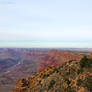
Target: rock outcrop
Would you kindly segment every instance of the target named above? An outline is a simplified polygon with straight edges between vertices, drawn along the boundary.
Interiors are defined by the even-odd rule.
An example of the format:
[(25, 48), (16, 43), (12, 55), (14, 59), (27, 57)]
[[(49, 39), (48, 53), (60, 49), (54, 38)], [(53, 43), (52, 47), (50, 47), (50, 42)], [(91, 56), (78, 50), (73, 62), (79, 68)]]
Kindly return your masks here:
[[(13, 91), (14, 92), (92, 92), (92, 58), (83, 57), (80, 61), (81, 62), (75, 61), (70, 61), (66, 62), (61, 66), (58, 68), (53, 67), (55, 66), (50, 66), (43, 71), (42, 71), (34, 76), (31, 76), (27, 79), (22, 78), (20, 79), (19, 80), (16, 85)], [(85, 61), (86, 63), (86, 65), (82, 66), (82, 65)]]

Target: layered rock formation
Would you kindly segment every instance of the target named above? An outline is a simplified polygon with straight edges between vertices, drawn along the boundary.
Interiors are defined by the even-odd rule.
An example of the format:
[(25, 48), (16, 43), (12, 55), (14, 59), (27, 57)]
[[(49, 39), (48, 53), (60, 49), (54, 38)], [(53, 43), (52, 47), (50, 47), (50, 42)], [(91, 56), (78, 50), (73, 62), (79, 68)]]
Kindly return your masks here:
[(64, 63), (70, 60), (80, 61), (80, 60), (82, 57), (82, 55), (79, 55), (72, 52), (66, 51), (52, 50), (48, 52), (48, 53), (41, 62), (39, 67), (39, 71), (41, 71), (45, 69), (47, 67), (53, 65), (57, 68), (63, 64)]
[(48, 52), (48, 50), (43, 49), (39, 50), (41, 49), (19, 49), (15, 48), (17, 49), (13, 48), (11, 49), (9, 48), (5, 49), (0, 49), (0, 92), (11, 92), (9, 91), (13, 88), (12, 85), (14, 85), (18, 79), (18, 78), (23, 77), (28, 77), (30, 75), (36, 74), (38, 72), (38, 68), (39, 64), (42, 59)]
[(28, 79), (22, 78), (19, 79), (13, 91), (14, 92), (92, 92), (92, 58), (83, 57), (80, 61), (81, 62), (75, 61), (69, 61), (65, 63), (61, 66), (58, 68), (53, 67), (55, 66), (50, 66), (43, 71), (39, 73), (34, 76), (30, 76)]

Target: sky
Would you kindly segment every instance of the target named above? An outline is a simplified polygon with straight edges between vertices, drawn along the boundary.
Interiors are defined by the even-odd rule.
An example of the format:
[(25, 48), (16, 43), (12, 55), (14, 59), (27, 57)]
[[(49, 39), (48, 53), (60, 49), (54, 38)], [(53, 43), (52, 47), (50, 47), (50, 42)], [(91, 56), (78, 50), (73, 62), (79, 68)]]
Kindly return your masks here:
[(0, 47), (43, 47), (71, 47), (80, 48), (78, 47), (87, 48), (92, 48), (92, 0), (0, 0)]

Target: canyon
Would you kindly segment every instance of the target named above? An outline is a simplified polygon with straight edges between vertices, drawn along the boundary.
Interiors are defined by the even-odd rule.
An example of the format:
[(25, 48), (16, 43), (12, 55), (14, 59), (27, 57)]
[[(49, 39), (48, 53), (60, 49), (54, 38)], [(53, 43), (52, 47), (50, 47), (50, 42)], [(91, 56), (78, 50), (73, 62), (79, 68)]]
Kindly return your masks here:
[(75, 60), (80, 61), (81, 58), (85, 55), (89, 55), (89, 52), (85, 52), (85, 49), (84, 52), (74, 50), (74, 49), (67, 50), (63, 49), (56, 49), (42, 48), (44, 49), (36, 48), (27, 49), (21, 48), (1, 48), (0, 51), (0, 91), (5, 92), (10, 92), (12, 91), (14, 86), (19, 78), (24, 77), (22, 78), (27, 78), (31, 75), (33, 75), (33, 76), (47, 68), (52, 65), (55, 66), (56, 69), (60, 67), (60, 66), (66, 62), (68, 62), (70, 60)]

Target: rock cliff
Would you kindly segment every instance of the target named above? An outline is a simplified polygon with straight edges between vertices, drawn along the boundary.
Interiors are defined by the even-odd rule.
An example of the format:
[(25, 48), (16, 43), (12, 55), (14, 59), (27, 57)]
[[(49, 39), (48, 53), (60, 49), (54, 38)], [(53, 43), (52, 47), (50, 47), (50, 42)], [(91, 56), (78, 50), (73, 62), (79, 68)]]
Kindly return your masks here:
[(13, 92), (92, 92), (92, 58), (89, 58), (85, 56), (80, 60), (80, 62), (72, 60), (64, 63), (63, 65), (57, 68), (56, 69), (53, 65), (48, 67), (34, 76), (30, 76), (28, 79), (22, 78), (19, 79), (15, 87), (14, 88)]

